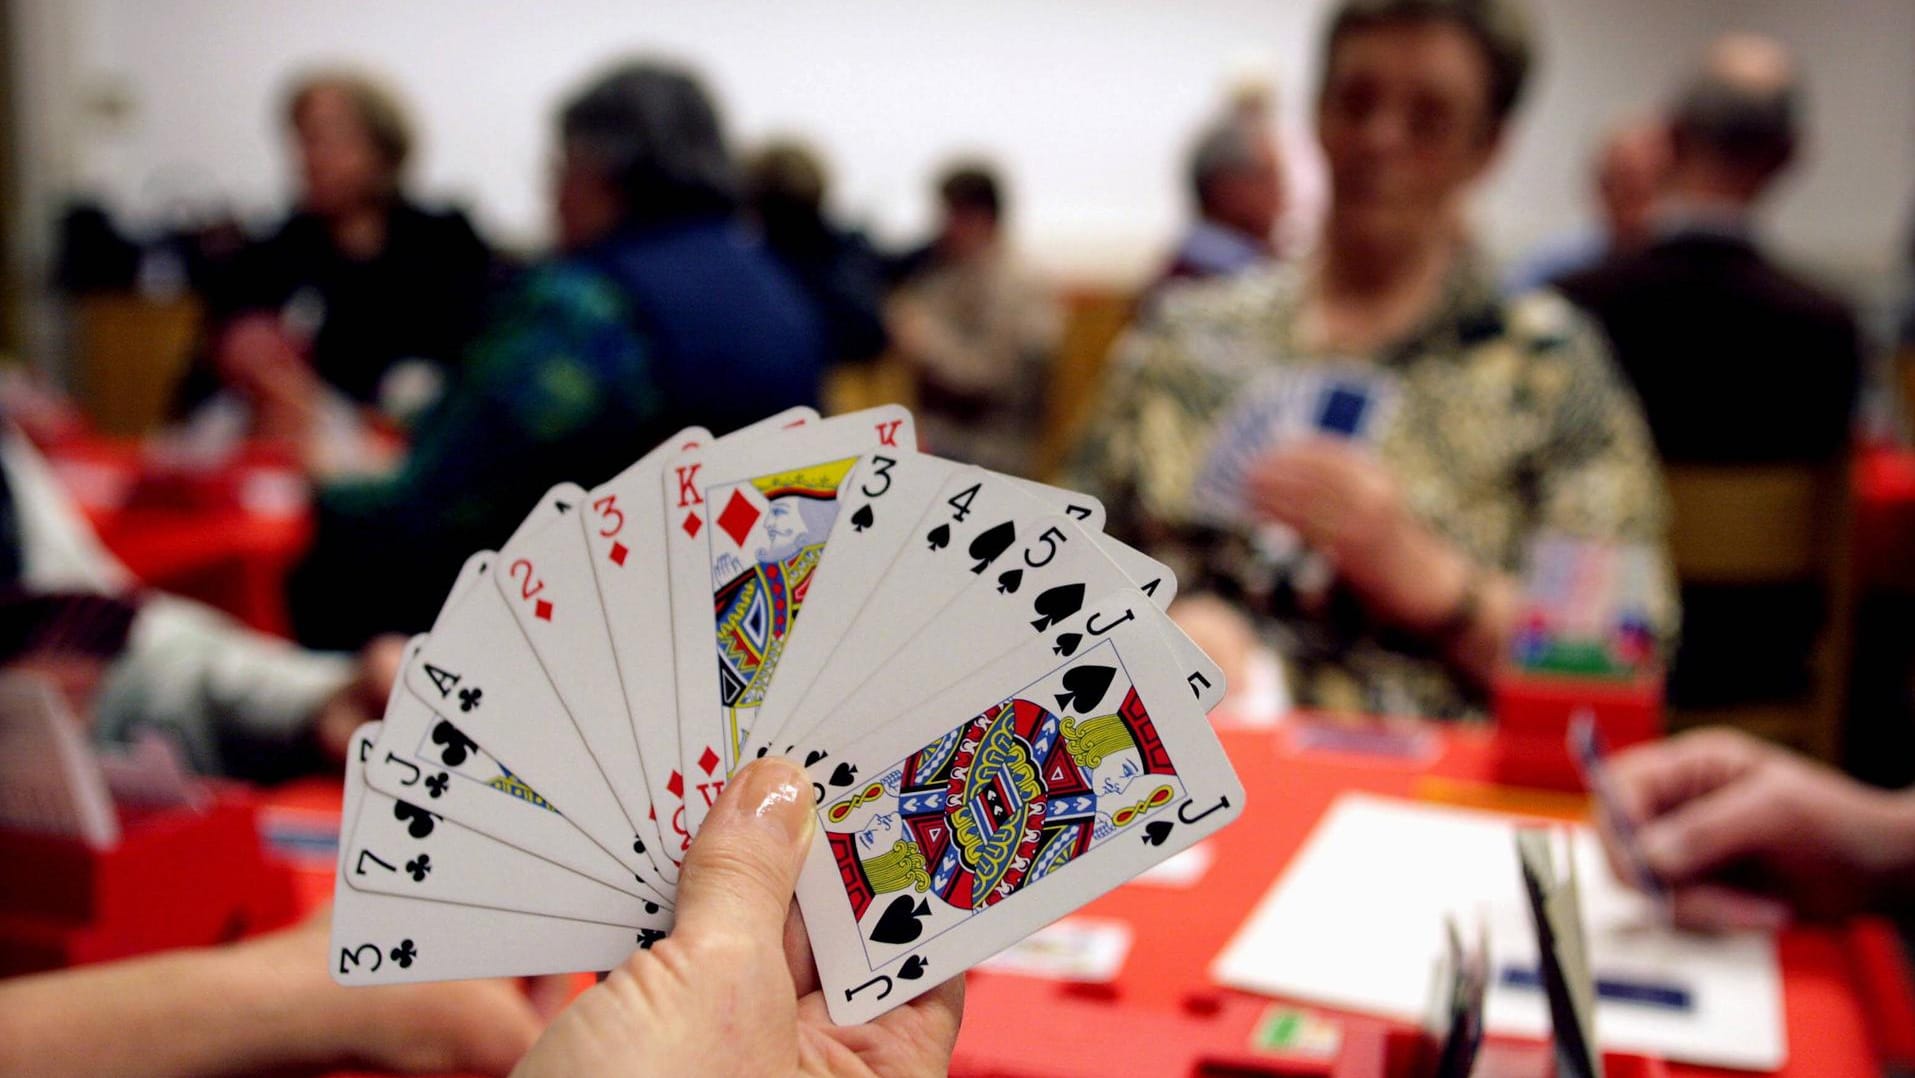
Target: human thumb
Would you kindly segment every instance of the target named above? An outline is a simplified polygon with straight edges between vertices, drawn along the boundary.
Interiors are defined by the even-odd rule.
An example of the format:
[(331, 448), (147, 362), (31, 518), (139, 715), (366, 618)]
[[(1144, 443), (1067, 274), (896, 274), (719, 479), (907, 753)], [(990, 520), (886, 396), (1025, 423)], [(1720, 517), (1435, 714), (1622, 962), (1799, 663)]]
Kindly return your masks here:
[(816, 826), (810, 784), (799, 766), (781, 757), (758, 760), (734, 776), (707, 815), (681, 866), (674, 934), (693, 939), (707, 933), (734, 933), (779, 944), (804, 856)]

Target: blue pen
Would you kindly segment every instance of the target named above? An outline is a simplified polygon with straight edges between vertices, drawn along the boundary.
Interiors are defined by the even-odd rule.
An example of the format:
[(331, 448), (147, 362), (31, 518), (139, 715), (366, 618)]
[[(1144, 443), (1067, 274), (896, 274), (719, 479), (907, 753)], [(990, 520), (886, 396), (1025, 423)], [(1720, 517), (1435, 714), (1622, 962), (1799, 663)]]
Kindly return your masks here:
[[(1598, 999), (1614, 1003), (1683, 1011), (1693, 1010), (1693, 993), (1685, 986), (1673, 983), (1635, 980), (1619, 977), (1596, 976), (1595, 985)], [(1500, 971), (1500, 983), (1507, 988), (1539, 990), (1543, 987), (1540, 973), (1535, 967), (1505, 966)]]
[(1633, 885), (1654, 900), (1664, 919), (1669, 920), (1671, 896), (1665, 881), (1650, 867), (1641, 849), (1634, 821), (1622, 809), (1604, 761), (1604, 751), (1591, 711), (1583, 708), (1572, 716), (1567, 736), (1568, 749), (1595, 804), (1605, 827), (1616, 840)]

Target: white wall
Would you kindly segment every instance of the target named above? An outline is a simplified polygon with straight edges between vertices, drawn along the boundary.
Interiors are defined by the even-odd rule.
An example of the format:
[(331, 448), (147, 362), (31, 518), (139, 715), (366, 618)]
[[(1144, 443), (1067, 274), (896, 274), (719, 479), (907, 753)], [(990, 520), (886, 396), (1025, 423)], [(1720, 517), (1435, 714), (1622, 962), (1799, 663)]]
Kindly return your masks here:
[[(1143, 271), (1181, 215), (1178, 162), (1187, 134), (1230, 76), (1250, 64), (1277, 74), (1293, 122), (1299, 122), (1314, 73), (1314, 43), (1325, 0), (925, 0), (905, 5), (877, 0), (720, 0), (667, 4), (649, 0), (548, 0), (539, 4), (451, 0), (10, 0), (41, 14), (21, 21), (26, 49), (72, 50), (66, 64), (40, 63), (69, 80), (28, 93), (36, 121), (70, 137), (69, 174), (132, 215), (150, 218), (176, 200), (226, 199), (251, 212), (276, 207), (286, 183), (274, 112), (283, 81), (301, 66), (344, 59), (385, 73), (411, 101), (426, 137), (416, 179), (428, 195), (465, 200), (500, 239), (535, 243), (544, 233), (549, 118), (557, 101), (597, 65), (633, 51), (661, 51), (703, 68), (743, 142), (770, 132), (802, 132), (835, 163), (840, 207), (895, 238), (922, 226), (927, 176), (954, 150), (983, 150), (1008, 164), (1023, 244), (1041, 261), (1073, 273), (1123, 277)], [(1776, 231), (1798, 254), (1853, 274), (1892, 266), (1915, 196), (1915, 2), (1900, 0), (1537, 0), (1546, 61), (1503, 170), (1482, 201), (1490, 246), (1508, 251), (1566, 226), (1582, 209), (1587, 144), (1616, 113), (1653, 102), (1714, 32), (1739, 25), (1777, 32), (1803, 50), (1818, 124), (1816, 155), (1778, 202)]]

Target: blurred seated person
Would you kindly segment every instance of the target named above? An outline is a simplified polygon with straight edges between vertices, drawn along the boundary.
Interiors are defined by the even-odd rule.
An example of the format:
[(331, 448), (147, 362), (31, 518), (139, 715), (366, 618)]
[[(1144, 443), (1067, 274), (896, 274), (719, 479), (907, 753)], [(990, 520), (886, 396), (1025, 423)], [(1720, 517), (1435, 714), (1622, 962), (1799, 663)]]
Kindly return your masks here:
[(1623, 123), (1612, 130), (1603, 141), (1591, 171), (1600, 219), (1597, 227), (1546, 243), (1504, 275), (1504, 292), (1513, 296), (1547, 285), (1560, 278), (1642, 248), (1653, 236), (1653, 213), (1671, 162), (1668, 125), (1661, 117), (1646, 117)]
[[(136, 580), (106, 551), (38, 453), (10, 421), (0, 421), (0, 619), (7, 645), (6, 663), (49, 675), (65, 690), (77, 715), (90, 717), (96, 738), (127, 741), (142, 729), (155, 729), (179, 745), (196, 771), (274, 780), (341, 760), (353, 728), (381, 712), (404, 647), (399, 638), (381, 638), (358, 659), (308, 652), (245, 628), (216, 611), (186, 599), (141, 591)], [(41, 625), (20, 625), (22, 616), (38, 616)]]
[[(1738, 731), (1714, 727), (1633, 748), (1613, 759), (1610, 770), (1621, 808), (1635, 825), (1637, 845), (1646, 863), (1670, 888), (1677, 923), (1701, 929), (1778, 928), (1795, 919), (1822, 919), (1872, 911), (1905, 914), (1915, 903), (1915, 792), (1880, 790)], [(1621, 878), (1628, 878), (1626, 854), (1612, 833), (1604, 832), (1605, 847)]]
[[(1330, 206), (1320, 250), (1305, 264), (1176, 290), (1119, 347), (1108, 383), (1073, 456), (1068, 483), (1104, 498), (1111, 530), (1172, 563), (1193, 595), (1178, 608), (1179, 621), (1214, 655), (1241, 656), (1259, 639), (1280, 654), (1293, 695), (1301, 707), (1450, 719), (1483, 715), (1486, 679), (1506, 653), (1519, 603), (1518, 573), (1532, 537), (1545, 530), (1597, 540), (1665, 546), (1664, 499), (1643, 420), (1594, 331), (1553, 295), (1506, 302), (1467, 235), (1466, 197), (1494, 160), (1528, 68), (1529, 40), (1522, 12), (1504, 0), (1342, 0), (1328, 25), (1316, 122), (1330, 172)], [(1395, 387), (1394, 416), (1367, 445), (1320, 436), (1284, 440), (1250, 457), (1241, 491), (1247, 518), (1228, 525), (1204, 517), (1190, 495), (1224, 421), (1261, 387), (1325, 369), (1326, 362)], [(1257, 538), (1275, 524), (1290, 529), (1318, 559), (1278, 559), (1262, 551)], [(1675, 615), (1664, 594), (1652, 616), (1660, 636)]]
[[(1796, 155), (1801, 95), (1792, 59), (1777, 42), (1736, 34), (1715, 44), (1700, 75), (1672, 111), (1674, 158), (1665, 196), (1653, 217), (1654, 238), (1639, 250), (1559, 281), (1560, 290), (1599, 320), (1642, 404), (1662, 459), (1669, 465), (1835, 464), (1846, 455), (1862, 362), (1858, 326), (1845, 304), (1775, 264), (1762, 250), (1756, 235), (1755, 209)], [(1670, 676), (1669, 699), (1682, 706), (1706, 707), (1796, 696), (1810, 687), (1812, 642), (1823, 620), (1821, 588), (1811, 584), (1756, 587), (1684, 586), (1685, 630)]]
[(1059, 314), (1048, 288), (1016, 262), (1004, 233), (1005, 202), (997, 175), (984, 164), (966, 163), (949, 168), (937, 184), (943, 216), (934, 242), (903, 260), (900, 282), (890, 301), (888, 322), (895, 354), (914, 377), (918, 431), (925, 451), (1015, 475), (1031, 475), (1043, 425), (1049, 376), (1061, 330)]
[(804, 290), (735, 219), (738, 184), (716, 111), (692, 75), (661, 63), (635, 62), (615, 68), (565, 104), (557, 121), (561, 161), (555, 189), (560, 253), (528, 272), (471, 348), (459, 379), (417, 427), (408, 456), (392, 475), (322, 484), (316, 493), (317, 531), (314, 547), (292, 580), (293, 615), (299, 638), (316, 646), (351, 647), (381, 631), (427, 628), (465, 556), (500, 543), (549, 486), (568, 479), (589, 487), (611, 476), (672, 432), (695, 423), (722, 434), (786, 408), (817, 403), (824, 352), (820, 322)]
[(1276, 141), (1261, 109), (1232, 108), (1202, 129), (1190, 155), (1188, 177), (1198, 219), (1186, 230), (1169, 263), (1148, 290), (1153, 295), (1169, 282), (1233, 276), (1266, 265), (1277, 256), (1273, 236), (1284, 202), (1284, 181)]
[(887, 346), (883, 307), (886, 287), (884, 264), (862, 233), (837, 226), (826, 216), (827, 178), (823, 165), (809, 148), (795, 141), (777, 141), (763, 147), (746, 165), (746, 209), (759, 230), (768, 249), (805, 288), (820, 312), (828, 338), (828, 358), (831, 363), (861, 363), (876, 359)]
[(199, 407), (223, 385), (254, 407), (253, 428), (261, 434), (280, 434), (302, 384), (313, 376), (345, 404), (381, 407), (402, 420), (433, 397), (482, 318), (493, 269), (490, 253), (462, 212), (427, 209), (407, 198), (401, 183), (414, 138), (399, 103), (375, 81), (353, 74), (330, 72), (306, 77), (291, 90), (285, 109), (301, 188), (296, 210), (268, 239), (244, 247), (227, 265), (209, 273), (206, 298), (211, 329), (209, 360), (191, 372), (180, 390), (184, 407)]

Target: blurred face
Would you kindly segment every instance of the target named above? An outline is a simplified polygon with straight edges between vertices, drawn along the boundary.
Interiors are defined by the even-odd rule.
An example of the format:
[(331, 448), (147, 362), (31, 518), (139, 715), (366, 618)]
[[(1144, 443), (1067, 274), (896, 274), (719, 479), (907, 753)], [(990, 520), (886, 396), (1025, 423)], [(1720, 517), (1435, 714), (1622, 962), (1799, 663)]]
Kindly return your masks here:
[(1635, 242), (1648, 232), (1657, 197), (1671, 163), (1671, 154), (1666, 133), (1659, 127), (1645, 127), (1616, 134), (1605, 149), (1597, 177), (1598, 191), (1613, 240)]
[(554, 207), (559, 246), (566, 250), (574, 250), (600, 240), (616, 229), (623, 215), (623, 203), (615, 186), (591, 157), (574, 147), (567, 147), (558, 161), (553, 182)]
[(946, 257), (960, 262), (978, 256), (990, 248), (997, 234), (998, 223), (994, 215), (984, 210), (972, 207), (947, 205), (940, 233), (939, 247)]
[(1255, 159), (1245, 168), (1224, 173), (1212, 179), (1210, 191), (1211, 216), (1221, 223), (1243, 234), (1266, 240), (1273, 231), (1282, 209), (1284, 182), (1274, 140), (1265, 138), (1259, 142)]
[(294, 140), (300, 163), (304, 206), (325, 216), (340, 213), (384, 196), (392, 185), (390, 170), (345, 91), (330, 87), (321, 87), (308, 93), (294, 120)]
[(1329, 240), (1389, 244), (1427, 238), (1430, 230), (1450, 228), (1466, 190), (1492, 159), (1498, 138), (1490, 114), (1490, 69), (1482, 50), (1461, 28), (1435, 21), (1376, 26), (1345, 33), (1334, 48), (1318, 106), (1318, 129), (1331, 177), (1332, 202)]

